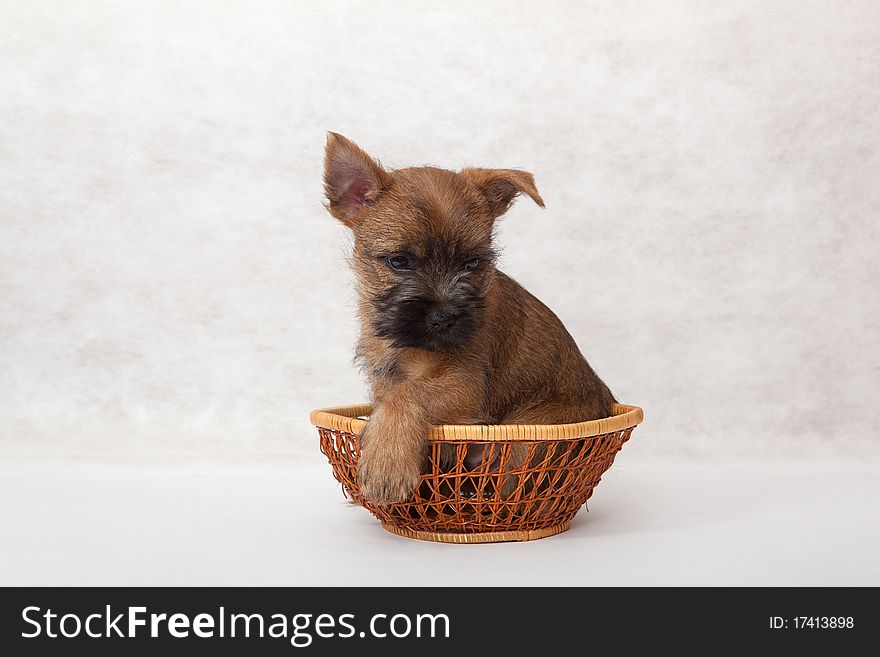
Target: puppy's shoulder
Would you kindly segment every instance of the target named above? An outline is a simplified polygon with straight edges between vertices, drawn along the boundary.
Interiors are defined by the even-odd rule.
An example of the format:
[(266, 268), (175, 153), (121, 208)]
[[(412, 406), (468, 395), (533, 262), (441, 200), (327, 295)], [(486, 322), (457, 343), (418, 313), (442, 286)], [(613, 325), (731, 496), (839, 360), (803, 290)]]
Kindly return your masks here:
[(555, 317), (551, 310), (517, 281), (500, 270), (496, 270), (493, 285), (496, 289), (494, 309), (499, 312), (509, 312), (516, 313), (524, 318), (538, 314), (549, 314)]

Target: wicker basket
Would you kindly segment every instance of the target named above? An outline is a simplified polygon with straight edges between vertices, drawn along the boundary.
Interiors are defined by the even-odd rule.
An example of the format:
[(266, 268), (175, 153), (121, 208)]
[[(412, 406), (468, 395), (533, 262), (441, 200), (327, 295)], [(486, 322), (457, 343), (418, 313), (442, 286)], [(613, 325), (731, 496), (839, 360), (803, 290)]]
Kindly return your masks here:
[[(386, 530), (408, 538), (455, 543), (473, 543), (534, 540), (566, 531), (573, 517), (586, 502), (643, 415), (639, 407), (616, 404), (610, 418), (570, 424), (550, 425), (439, 425), (430, 430), (427, 468), (420, 486), (408, 502), (385, 505), (373, 505), (360, 495), (356, 474), (359, 449), (357, 434), (362, 430), (371, 411), (370, 405), (362, 404), (313, 411), (310, 420), (319, 429), (321, 449), (330, 462), (335, 478), (342, 484), (343, 492), (376, 516)], [(469, 449), (483, 456), (472, 470), (465, 464)]]

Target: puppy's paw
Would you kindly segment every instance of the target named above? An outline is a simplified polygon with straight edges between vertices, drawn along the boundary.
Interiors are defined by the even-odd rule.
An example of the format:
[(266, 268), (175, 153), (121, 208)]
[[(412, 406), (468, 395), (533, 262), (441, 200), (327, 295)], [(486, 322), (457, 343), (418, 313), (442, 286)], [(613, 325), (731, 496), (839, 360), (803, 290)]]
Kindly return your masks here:
[(369, 501), (380, 505), (406, 501), (412, 497), (420, 482), (420, 467), (421, 455), (417, 452), (410, 454), (408, 449), (401, 448), (407, 443), (395, 440), (377, 416), (373, 418), (360, 436), (361, 450), (358, 466), (357, 475), (361, 494)]
[(381, 505), (408, 501), (412, 496), (420, 482), (420, 474), (418, 469), (414, 469), (399, 461), (392, 460), (376, 450), (368, 450), (361, 454), (358, 466), (358, 481), (361, 494), (370, 502)]

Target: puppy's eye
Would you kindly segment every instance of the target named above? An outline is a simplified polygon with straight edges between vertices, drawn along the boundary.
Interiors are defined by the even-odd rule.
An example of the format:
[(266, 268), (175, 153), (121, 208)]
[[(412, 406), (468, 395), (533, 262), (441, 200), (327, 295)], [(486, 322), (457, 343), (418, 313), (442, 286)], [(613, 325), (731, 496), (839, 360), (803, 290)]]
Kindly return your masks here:
[(402, 271), (410, 269), (410, 260), (405, 256), (398, 255), (387, 258), (388, 263), (391, 268), (397, 271)]
[(465, 263), (465, 268), (469, 271), (473, 271), (479, 266), (480, 262), (480, 258), (473, 258)]

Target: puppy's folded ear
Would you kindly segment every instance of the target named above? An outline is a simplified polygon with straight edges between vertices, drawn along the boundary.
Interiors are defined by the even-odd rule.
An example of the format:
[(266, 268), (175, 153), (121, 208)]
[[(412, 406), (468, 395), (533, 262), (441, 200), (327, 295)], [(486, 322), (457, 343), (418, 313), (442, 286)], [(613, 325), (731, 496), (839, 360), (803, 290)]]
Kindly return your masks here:
[(508, 169), (465, 168), (460, 173), (468, 178), (480, 191), (486, 199), (493, 218), (497, 218), (506, 212), (518, 194), (523, 193), (527, 195), (540, 207), (544, 207), (544, 203), (536, 188), (533, 176), (530, 172)]
[(357, 221), (358, 212), (376, 201), (390, 181), (390, 174), (353, 142), (338, 133), (329, 132), (325, 148), (324, 175), (325, 194), (329, 202), (328, 209), (333, 216), (349, 227), (353, 227)]

